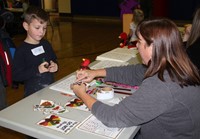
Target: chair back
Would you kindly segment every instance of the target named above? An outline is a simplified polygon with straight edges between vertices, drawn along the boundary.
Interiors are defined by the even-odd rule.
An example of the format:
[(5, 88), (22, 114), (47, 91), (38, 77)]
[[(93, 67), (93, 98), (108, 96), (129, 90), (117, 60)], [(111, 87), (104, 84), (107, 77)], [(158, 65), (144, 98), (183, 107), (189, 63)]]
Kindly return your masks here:
[(128, 35), (129, 33), (130, 23), (132, 22), (133, 14), (123, 14), (123, 32), (127, 33)]

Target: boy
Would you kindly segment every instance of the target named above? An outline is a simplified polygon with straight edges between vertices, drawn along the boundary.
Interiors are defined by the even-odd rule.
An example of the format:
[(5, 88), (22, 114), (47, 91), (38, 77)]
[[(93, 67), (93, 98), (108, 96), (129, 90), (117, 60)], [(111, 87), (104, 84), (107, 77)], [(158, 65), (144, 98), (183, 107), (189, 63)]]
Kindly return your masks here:
[(51, 45), (48, 41), (43, 39), (44, 36), (46, 32), (47, 27), (47, 23), (49, 19), (49, 15), (44, 10), (37, 7), (30, 6), (27, 10), (24, 16), (24, 19), (23, 26), (27, 33), (27, 36), (23, 43), (17, 48), (14, 58), (13, 67), (13, 80), (15, 81), (22, 82), (24, 83), (25, 97), (30, 95), (39, 90), (47, 86), (52, 83), (53, 83), (54, 80), (53, 73), (57, 71), (58, 70), (58, 66), (56, 60), (57, 58), (53, 50)]

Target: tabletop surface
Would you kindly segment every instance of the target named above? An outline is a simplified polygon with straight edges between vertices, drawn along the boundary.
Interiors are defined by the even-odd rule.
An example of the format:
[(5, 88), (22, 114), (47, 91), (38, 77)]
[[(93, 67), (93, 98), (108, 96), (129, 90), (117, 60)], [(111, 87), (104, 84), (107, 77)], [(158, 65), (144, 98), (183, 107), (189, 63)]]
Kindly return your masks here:
[(23, 12), (23, 8), (4, 8), (7, 10), (11, 12)]

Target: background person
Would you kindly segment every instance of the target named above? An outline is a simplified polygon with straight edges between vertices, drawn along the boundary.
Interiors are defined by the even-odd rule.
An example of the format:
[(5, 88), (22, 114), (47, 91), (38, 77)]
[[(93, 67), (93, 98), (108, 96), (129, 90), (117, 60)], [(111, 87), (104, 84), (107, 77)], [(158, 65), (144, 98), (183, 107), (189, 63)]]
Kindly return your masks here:
[(4, 109), (4, 107), (5, 109), (7, 105), (6, 100), (6, 88), (5, 88), (1, 78), (1, 74), (0, 77), (0, 110)]
[(196, 65), (200, 72), (200, 59), (199, 55), (200, 49), (200, 8), (198, 8), (195, 13), (193, 20), (192, 25), (191, 24), (186, 26), (185, 33), (184, 37), (183, 38), (184, 44), (185, 42), (186, 51), (190, 58), (192, 62)]
[(140, 9), (134, 9), (133, 12), (133, 16), (131, 24), (130, 22), (130, 27), (129, 31), (128, 38), (130, 38), (128, 41), (128, 45), (135, 44), (137, 44), (134, 42), (138, 39), (137, 38), (135, 34), (136, 28), (140, 21), (141, 22), (144, 18), (144, 14), (142, 10)]

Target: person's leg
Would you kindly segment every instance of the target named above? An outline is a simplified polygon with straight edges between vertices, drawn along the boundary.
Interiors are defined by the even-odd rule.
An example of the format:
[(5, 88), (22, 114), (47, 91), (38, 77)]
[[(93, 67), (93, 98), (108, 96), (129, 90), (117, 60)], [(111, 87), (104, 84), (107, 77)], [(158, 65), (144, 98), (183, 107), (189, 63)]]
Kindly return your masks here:
[(0, 110), (4, 109), (4, 107), (5, 109), (7, 105), (6, 100), (6, 89), (3, 84), (0, 76)]
[(38, 139), (30, 136), (26, 136), (26, 139)]
[(133, 139), (140, 139), (140, 136), (139, 138), (140, 134), (140, 129), (136, 134)]

